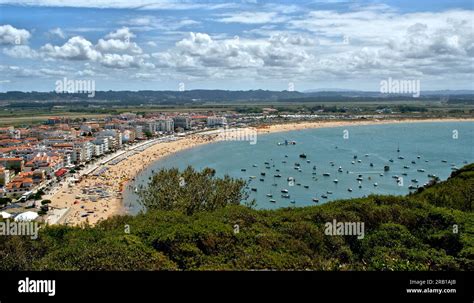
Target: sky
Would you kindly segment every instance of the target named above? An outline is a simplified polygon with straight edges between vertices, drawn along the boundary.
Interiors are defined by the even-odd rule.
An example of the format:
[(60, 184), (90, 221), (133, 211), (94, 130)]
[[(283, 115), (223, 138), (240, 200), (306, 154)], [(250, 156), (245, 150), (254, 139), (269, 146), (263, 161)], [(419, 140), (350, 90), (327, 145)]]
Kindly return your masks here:
[(180, 86), (186, 89), (225, 89), (234, 90), (265, 89), (282, 91), (293, 88), (298, 91), (333, 88), (378, 91), (381, 81), (389, 78), (399, 80), (420, 80), (421, 90), (462, 89), (474, 89), (474, 1), (456, 0), (341, 1), (337, 0), (317, 1), (255, 1), (95, 0), (0, 0), (0, 91), (54, 91), (58, 80), (94, 80), (96, 90), (178, 90)]

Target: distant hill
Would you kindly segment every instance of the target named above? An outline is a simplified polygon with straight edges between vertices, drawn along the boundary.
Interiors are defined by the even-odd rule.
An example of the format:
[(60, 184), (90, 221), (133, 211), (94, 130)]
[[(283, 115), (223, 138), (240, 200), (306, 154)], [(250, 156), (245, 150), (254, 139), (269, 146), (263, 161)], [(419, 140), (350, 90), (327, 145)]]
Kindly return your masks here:
[(454, 91), (449, 90), (439, 91), (423, 91), (419, 98), (414, 98), (409, 94), (382, 94), (378, 92), (373, 92), (338, 89), (320, 89), (302, 92), (291, 91), (249, 90), (245, 91), (215, 90), (158, 91), (147, 90), (139, 91), (96, 91), (94, 98), (90, 98), (85, 94), (59, 94), (55, 92), (29, 92), (13, 91), (0, 93), (0, 104), (16, 107), (36, 106), (41, 108), (44, 104), (67, 105), (81, 100), (85, 104), (115, 104), (119, 105), (156, 104), (179, 104), (216, 102), (273, 102), (278, 101), (293, 102), (308, 102), (321, 101), (330, 102), (384, 101), (411, 100), (427, 100), (460, 103), (474, 103), (474, 91), (470, 90)]

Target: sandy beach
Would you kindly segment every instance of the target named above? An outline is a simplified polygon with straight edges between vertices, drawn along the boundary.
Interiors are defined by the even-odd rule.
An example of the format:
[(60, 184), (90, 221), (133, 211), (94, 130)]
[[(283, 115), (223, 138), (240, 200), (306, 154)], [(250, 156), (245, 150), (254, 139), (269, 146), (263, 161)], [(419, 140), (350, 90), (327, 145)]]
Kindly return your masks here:
[(384, 124), (407, 123), (418, 123), (441, 122), (474, 122), (474, 118), (466, 119), (451, 119), (400, 119), (378, 120), (365, 120), (343, 121), (313, 121), (293, 122), (285, 124), (276, 124), (265, 127), (257, 128), (257, 132), (262, 134), (266, 133), (270, 133), (290, 131), (314, 128), (340, 127), (347, 126), (375, 125)]
[[(98, 176), (91, 175), (83, 177), (81, 181), (71, 186), (65, 184), (52, 195), (44, 198), (52, 201), (51, 206), (57, 208), (71, 208), (57, 223), (59, 224), (78, 225), (85, 223), (94, 225), (98, 222), (114, 215), (125, 214), (122, 203), (122, 193), (127, 186), (127, 182), (131, 180), (153, 162), (173, 153), (218, 140), (218, 135), (200, 134), (193, 134), (177, 141), (157, 143), (133, 155), (114, 165), (110, 163), (103, 165), (98, 169), (107, 168), (103, 173)], [(339, 121), (296, 122), (284, 124), (278, 124), (257, 128), (257, 133), (262, 134), (298, 130), (312, 128), (351, 126), (379, 124), (408, 123), (437, 122), (451, 122), (474, 121), (473, 119), (434, 119), (416, 120), (412, 119), (394, 120), (373, 120)]]

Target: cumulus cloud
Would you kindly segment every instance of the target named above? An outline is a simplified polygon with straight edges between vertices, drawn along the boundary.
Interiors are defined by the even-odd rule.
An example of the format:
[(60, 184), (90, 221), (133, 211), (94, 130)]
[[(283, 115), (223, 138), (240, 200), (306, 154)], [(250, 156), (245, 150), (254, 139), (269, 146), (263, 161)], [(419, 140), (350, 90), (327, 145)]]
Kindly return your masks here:
[(96, 47), (100, 52), (106, 53), (125, 52), (127, 53), (138, 54), (142, 53), (142, 49), (134, 42), (132, 42), (116, 39), (109, 39), (105, 40), (103, 39), (99, 39), (99, 40)]
[(13, 45), (26, 44), (30, 38), (31, 36), (30, 32), (28, 30), (16, 28), (10, 25), (1, 25), (0, 28), (0, 44), (5, 45), (11, 44)]
[(74, 60), (97, 60), (101, 57), (101, 53), (95, 49), (92, 43), (86, 39), (80, 36), (76, 36), (69, 39), (66, 43), (61, 46), (54, 46), (49, 43), (40, 48), (43, 54), (49, 57), (61, 59)]
[(114, 39), (129, 40), (136, 37), (136, 36), (133, 32), (132, 33), (128, 27), (124, 27), (110, 33), (105, 36), (106, 39)]
[(15, 46), (8, 48), (3, 49), (3, 53), (9, 56), (14, 58), (27, 59), (35, 59), (39, 57), (39, 56), (38, 52), (32, 49), (27, 45), (15, 45)]
[(53, 29), (52, 29), (48, 32), (52, 35), (58, 37), (65, 40), (66, 36), (62, 29), (60, 28), (55, 28)]

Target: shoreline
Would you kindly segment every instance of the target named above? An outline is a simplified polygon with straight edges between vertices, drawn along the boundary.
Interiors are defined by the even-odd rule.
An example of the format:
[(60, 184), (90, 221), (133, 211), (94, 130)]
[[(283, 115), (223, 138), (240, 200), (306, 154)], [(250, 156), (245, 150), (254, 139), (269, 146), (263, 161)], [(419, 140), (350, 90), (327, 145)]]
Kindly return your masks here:
[[(197, 133), (172, 142), (159, 142), (133, 155), (114, 165), (107, 164), (103, 166), (108, 169), (99, 176), (84, 176), (81, 181), (71, 187), (65, 184), (47, 199), (53, 200), (50, 206), (58, 208), (70, 207), (66, 215), (56, 224), (80, 225), (86, 223), (93, 225), (112, 216), (127, 214), (123, 201), (123, 192), (129, 184), (134, 179), (151, 164), (165, 157), (183, 150), (193, 148), (201, 145), (220, 141), (216, 134)], [(306, 121), (285, 123), (256, 127), (257, 133), (262, 135), (272, 133), (294, 131), (308, 129), (371, 125), (440, 122), (474, 122), (474, 118), (460, 119), (446, 118), (448, 119), (398, 119), (376, 120), (358, 120), (348, 121), (344, 120), (332, 121)], [(107, 192), (107, 197), (97, 199), (95, 203), (91, 201), (86, 193), (96, 191)], [(90, 213), (85, 217), (81, 216), (86, 212)]]

